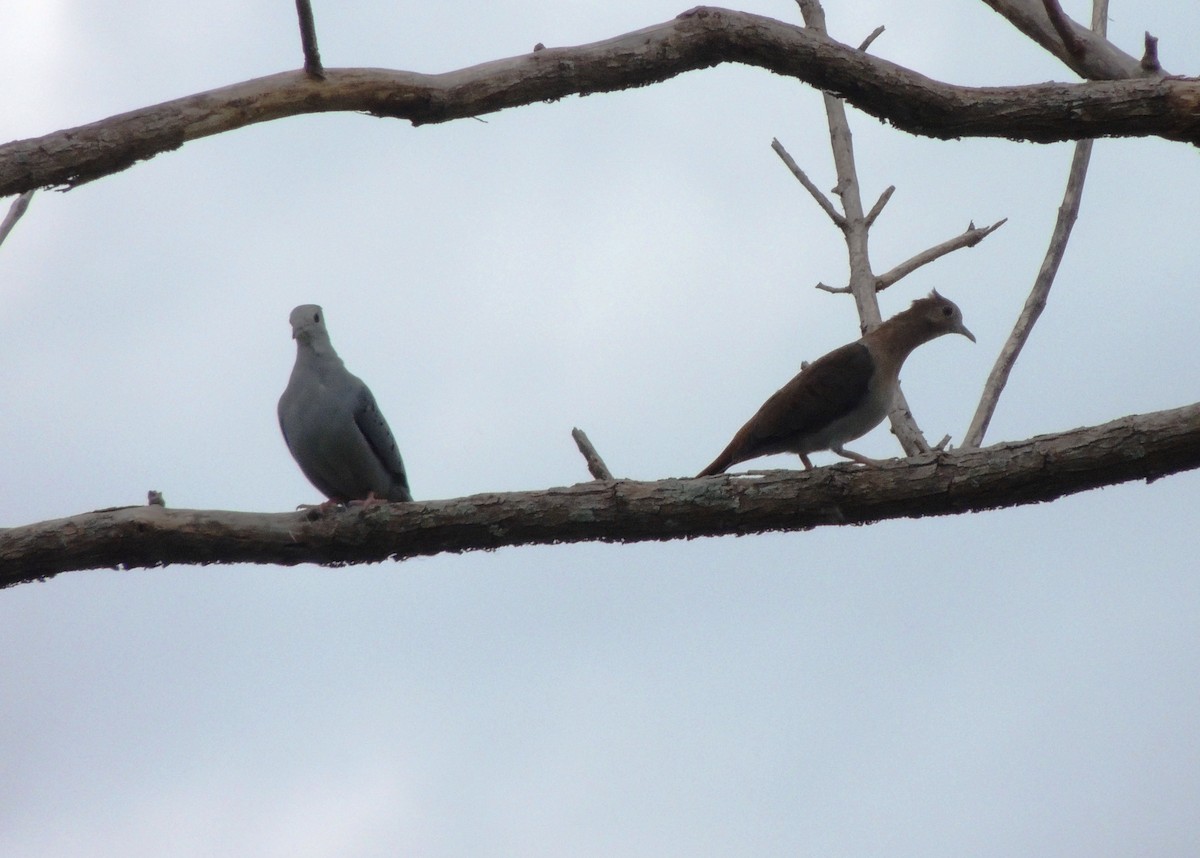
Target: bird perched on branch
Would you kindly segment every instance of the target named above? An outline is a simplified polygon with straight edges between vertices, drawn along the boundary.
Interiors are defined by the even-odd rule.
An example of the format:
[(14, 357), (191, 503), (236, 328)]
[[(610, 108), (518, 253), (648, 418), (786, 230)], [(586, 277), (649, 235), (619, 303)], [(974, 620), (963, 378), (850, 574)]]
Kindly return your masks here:
[(356, 500), (412, 501), (405, 469), (392, 433), (367, 385), (347, 370), (331, 344), (321, 306), (301, 304), (290, 313), (291, 333), (297, 344), (297, 358), (288, 384), (278, 403), (278, 418), (285, 441), (296, 462), (309, 481), (332, 501), (344, 503)]
[(915, 348), (944, 334), (959, 333), (975, 342), (975, 336), (964, 326), (960, 309), (935, 291), (886, 321), (855, 342), (840, 347), (816, 360), (766, 401), (756, 414), (740, 429), (722, 453), (698, 477), (720, 474), (734, 464), (763, 456), (787, 452), (798, 453), (806, 469), (813, 468), (807, 454), (826, 449), (863, 464), (879, 465), (878, 461), (845, 449), (843, 445), (862, 436), (882, 422), (892, 407), (898, 387), (899, 371), (904, 361)]

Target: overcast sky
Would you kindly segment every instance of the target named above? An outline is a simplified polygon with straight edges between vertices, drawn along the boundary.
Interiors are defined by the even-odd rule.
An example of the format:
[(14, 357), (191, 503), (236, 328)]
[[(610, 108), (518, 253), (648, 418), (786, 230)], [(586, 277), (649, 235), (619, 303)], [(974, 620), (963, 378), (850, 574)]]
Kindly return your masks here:
[[(838, 856), (1185, 855), (1200, 852), (1200, 590), (1195, 472), (1015, 510), (802, 533), (645, 545), (515, 549), (347, 569), (232, 567), (77, 572), (0, 593), (0, 854), (16, 856)], [(809, 360), (857, 336), (852, 301), (811, 288), (846, 281), (845, 251), (838, 233), (769, 149), (777, 136), (823, 189), (834, 183), (820, 94), (762, 70), (723, 66), (631, 92), (576, 98), (434, 127), (342, 114), (287, 119), (203, 140), (68, 193), (40, 192), (0, 253), (0, 527), (142, 502), (156, 488), (171, 507), (279, 511), (320, 500), (285, 450), (274, 412), (295, 355), (287, 315), (299, 303), (323, 304), (335, 347), (373, 390), (397, 437), (418, 499), (572, 484), (589, 478), (569, 432), (583, 427), (619, 477), (690, 476), (708, 463), (763, 400)], [(1013, 440), (1197, 401), (1198, 161), (1194, 146), (1123, 139), (1096, 145), (1079, 223), (1046, 312), (996, 413), (987, 441)], [(1038, 269), (1062, 191), (1072, 146), (917, 139), (850, 111), (866, 204), (891, 183), (898, 189), (871, 236), (878, 272), (975, 224), (1010, 219), (992, 238), (919, 271), (880, 297), (887, 316), (934, 288), (958, 302), (979, 343), (947, 336), (915, 352), (902, 377), (917, 419), (932, 438), (964, 435), (984, 380)], [(0, 141), (32, 136), (300, 65), (294, 5), (286, 0), (13, 0), (0, 10)], [(441, 72), (546, 46), (592, 42), (673, 17), (687, 6), (662, 2), (316, 2), (325, 64)], [(1076, 78), (981, 3), (826, 1), (832, 35), (853, 44), (885, 23), (871, 51), (942, 80), (981, 86)], [(1196, 74), (1197, 3), (1113, 3), (1110, 38), (1135, 55), (1151, 30), (1169, 72)], [(854, 448), (870, 456), (896, 456), (897, 442), (881, 427)], [(794, 3), (759, 0), (737, 7), (797, 22)], [(747, 467), (797, 466), (778, 456)]]

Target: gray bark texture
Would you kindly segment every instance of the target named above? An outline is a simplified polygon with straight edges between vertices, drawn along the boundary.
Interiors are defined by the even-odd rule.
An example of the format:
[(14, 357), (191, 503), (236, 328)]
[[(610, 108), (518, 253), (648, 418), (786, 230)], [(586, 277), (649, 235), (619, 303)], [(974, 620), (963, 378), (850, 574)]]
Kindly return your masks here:
[(804, 471), (775, 471), (753, 476), (720, 476), (698, 479), (596, 481), (542, 491), (483, 494), (454, 499), (325, 511), (313, 510), (272, 514), (168, 509), (155, 505), (110, 509), (0, 531), (0, 586), (9, 586), (69, 571), (108, 567), (152, 567), (174, 563), (348, 564), (523, 545), (600, 541), (624, 543), (734, 534), (806, 530), (825, 525), (869, 524), (880, 520), (964, 513), (1046, 501), (1089, 489), (1138, 479), (1150, 481), (1172, 473), (1200, 467), (1200, 405), (1122, 418), (1105, 424), (975, 450), (924, 454), (873, 468), (844, 464)]
[(976, 88), (936, 81), (805, 28), (754, 14), (700, 6), (669, 21), (597, 43), (575, 47), (547, 48), (442, 74), (374, 69), (325, 69), (323, 80), (297, 70), (260, 78), (107, 118), (90, 124), (0, 146), (0, 197), (44, 187), (71, 187), (108, 175), (199, 138), (286, 116), (332, 111), (354, 111), (409, 120), (415, 125), (450, 121), (543, 101), (649, 85), (689, 71), (735, 62), (760, 67), (844, 98), (859, 109), (910, 133), (939, 138), (990, 137), (1046, 142), (1115, 136), (1155, 136), (1200, 145), (1200, 84), (1199, 80), (1157, 76), (1111, 81)]

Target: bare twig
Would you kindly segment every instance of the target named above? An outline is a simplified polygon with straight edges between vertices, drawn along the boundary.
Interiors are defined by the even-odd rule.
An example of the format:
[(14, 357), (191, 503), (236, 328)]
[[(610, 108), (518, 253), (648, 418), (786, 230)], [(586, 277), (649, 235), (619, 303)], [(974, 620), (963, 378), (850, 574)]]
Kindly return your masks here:
[(872, 226), (897, 188), (893, 185), (890, 186), (882, 193), (877, 201), (865, 218), (865, 224), (868, 229)]
[(584, 432), (578, 428), (573, 428), (571, 433), (581, 454), (585, 459), (589, 471), (595, 480), (614, 480), (613, 475)]
[(850, 294), (852, 290), (847, 286), (834, 287), (828, 285), (823, 282), (818, 282), (814, 288), (832, 294)]
[(324, 79), (325, 75), (318, 48), (314, 17), (310, 0), (296, 0), (296, 5), (299, 22), (304, 60), (304, 70), (309, 77), (316, 79)]
[(0, 245), (5, 240), (17, 222), (24, 214), (35, 191), (31, 190), (20, 194), (12, 203), (8, 213), (0, 225)]
[(834, 223), (841, 229), (845, 229), (845, 219), (834, 207), (831, 202), (809, 178), (793, 159), (778, 139), (773, 139), (771, 144), (773, 149), (797, 179)]
[(885, 25), (880, 25), (858, 46), (858, 50), (862, 52), (866, 52), (870, 45), (885, 31)]
[(1146, 31), (1144, 39), (1144, 53), (1140, 63), (1141, 68), (1148, 73), (1158, 73), (1162, 72), (1162, 68), (1159, 62), (1158, 55), (1158, 39)]
[[(980, 446), (1012, 369), (1037, 320), (1044, 309), (1080, 207), (1093, 141), (1085, 140), (1076, 144), (1064, 196), (1044, 260), (1020, 315), (998, 357), (988, 378), (975, 413), (963, 440), (963, 446), (968, 448)], [(1094, 0), (1092, 26), (1097, 35), (1103, 36), (1106, 28), (1108, 0)]]
[(876, 289), (881, 292), (917, 269), (949, 253), (962, 248), (973, 247), (1005, 223), (1007, 217), (989, 226), (979, 229), (972, 224), (961, 234), (919, 253), (876, 278)]

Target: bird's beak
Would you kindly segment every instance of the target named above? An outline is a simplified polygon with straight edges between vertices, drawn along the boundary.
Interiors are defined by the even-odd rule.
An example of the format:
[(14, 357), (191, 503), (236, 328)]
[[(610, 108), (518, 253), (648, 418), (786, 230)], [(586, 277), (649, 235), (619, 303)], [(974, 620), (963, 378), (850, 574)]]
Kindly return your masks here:
[(973, 342), (976, 342), (976, 337), (964, 325), (960, 325), (958, 329), (958, 333), (962, 334)]

